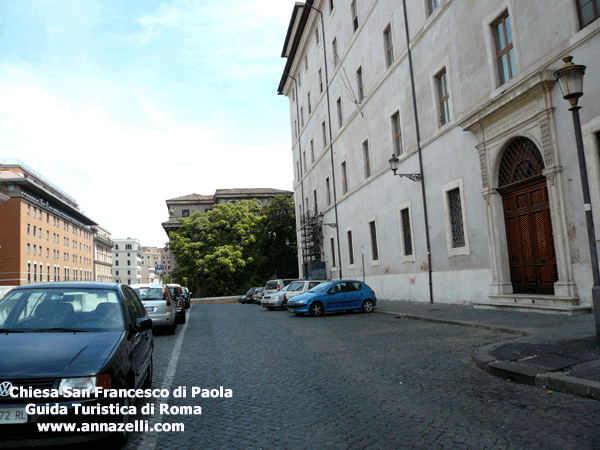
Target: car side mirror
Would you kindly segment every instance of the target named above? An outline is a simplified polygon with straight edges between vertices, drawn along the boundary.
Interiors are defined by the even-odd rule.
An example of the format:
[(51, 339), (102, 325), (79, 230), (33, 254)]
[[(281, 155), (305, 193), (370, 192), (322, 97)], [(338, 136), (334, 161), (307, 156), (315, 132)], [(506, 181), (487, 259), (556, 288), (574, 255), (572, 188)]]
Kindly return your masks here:
[(137, 332), (141, 332), (147, 330), (151, 330), (153, 327), (152, 320), (149, 318), (137, 318), (135, 321), (135, 331)]

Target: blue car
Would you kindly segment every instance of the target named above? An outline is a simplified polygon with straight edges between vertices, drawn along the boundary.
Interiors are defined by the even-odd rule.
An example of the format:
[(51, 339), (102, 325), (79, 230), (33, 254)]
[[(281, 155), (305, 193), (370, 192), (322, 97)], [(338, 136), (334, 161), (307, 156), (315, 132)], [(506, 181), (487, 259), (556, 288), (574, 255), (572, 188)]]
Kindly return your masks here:
[(298, 315), (309, 313), (313, 316), (320, 316), (326, 312), (359, 310), (366, 313), (372, 312), (376, 304), (376, 297), (374, 291), (367, 285), (363, 282), (355, 280), (336, 280), (320, 284), (307, 292), (294, 297), (288, 301), (288, 311), (292, 312)]

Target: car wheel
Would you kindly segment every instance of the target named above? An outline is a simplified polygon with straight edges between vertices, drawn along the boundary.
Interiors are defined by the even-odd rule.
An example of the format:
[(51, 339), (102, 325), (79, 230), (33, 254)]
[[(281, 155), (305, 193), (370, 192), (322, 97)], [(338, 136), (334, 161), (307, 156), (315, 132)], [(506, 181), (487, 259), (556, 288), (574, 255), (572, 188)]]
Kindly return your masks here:
[(177, 327), (177, 320), (176, 318), (173, 322), (173, 323), (169, 329), (169, 334), (175, 334)]
[(309, 313), (314, 317), (318, 317), (322, 315), (324, 311), (323, 304), (320, 302), (316, 302), (312, 303), (309, 309)]
[(151, 357), (147, 372), (146, 377), (142, 386), (143, 389), (150, 389), (152, 388), (153, 376), (153, 361), (152, 357)]
[(374, 309), (374, 303), (372, 300), (368, 299), (364, 301), (362, 307), (362, 312), (365, 313), (371, 313)]
[(186, 315), (184, 310), (184, 314), (183, 314), (180, 316), (178, 316), (177, 321), (180, 324), (185, 324), (186, 322)]

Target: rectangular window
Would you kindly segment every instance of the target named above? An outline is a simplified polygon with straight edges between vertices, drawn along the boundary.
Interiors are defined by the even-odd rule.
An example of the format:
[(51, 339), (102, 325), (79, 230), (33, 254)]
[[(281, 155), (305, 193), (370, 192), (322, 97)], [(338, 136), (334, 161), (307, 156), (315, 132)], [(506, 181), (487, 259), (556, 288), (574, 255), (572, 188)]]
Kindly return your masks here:
[(362, 143), (363, 151), (364, 166), (365, 172), (365, 178), (369, 178), (371, 175), (371, 168), (369, 150), (368, 140), (367, 140)]
[(447, 198), (449, 210), (449, 217), (451, 232), (451, 247), (454, 248), (465, 247), (465, 240), (463, 223), (461, 199), (460, 194), (460, 188), (454, 188), (454, 189), (447, 191)]
[(308, 114), (310, 115), (312, 112), (311, 99), (310, 92), (308, 92), (307, 95), (307, 100)]
[(27, 266), (27, 282), (30, 283), (31, 281), (31, 263), (28, 263)]
[(190, 213), (189, 215), (189, 209), (185, 209), (183, 210), (182, 211), (182, 217), (189, 217)]
[(352, 235), (352, 231), (348, 229), (347, 233), (348, 247), (348, 252), (349, 264), (350, 266), (354, 265), (353, 243)]
[(322, 123), (322, 131), (323, 143), (324, 149), (327, 145), (327, 140), (326, 125), (324, 120)]
[(401, 132), (399, 115), (399, 111), (392, 115), (391, 120), (392, 129), (393, 137), (393, 149), (396, 156), (398, 156), (402, 154)]
[(316, 189), (314, 190), (313, 190), (314, 208), (314, 215), (317, 216), (318, 214), (318, 206), (317, 197), (317, 193)]
[(343, 124), (343, 117), (342, 110), (341, 97), (339, 97), (336, 102), (337, 110), (338, 122), (338, 126), (341, 128)]
[(315, 30), (315, 34), (316, 44), (318, 45), (320, 41), (319, 33), (319, 29), (317, 27)]
[(428, 2), (428, 8), (429, 14), (430, 16), (439, 5), (439, 1), (437, 0), (427, 0)]
[(318, 72), (319, 83), (320, 93), (324, 92), (323, 91), (323, 86), (322, 71), (320, 68)]
[(357, 83), (358, 93), (358, 101), (361, 102), (364, 98), (364, 87), (363, 80), (362, 67), (359, 67), (356, 72)]
[(334, 239), (335, 238), (330, 238), (330, 244), (332, 259), (332, 268), (336, 267), (335, 247)]
[(306, 153), (307, 152), (303, 151), (303, 159), (304, 171), (306, 174), (307, 168), (306, 157)]
[(356, 0), (351, 1), (351, 10), (352, 18), (353, 30), (355, 31), (357, 30), (359, 26), (358, 11), (357, 4)]
[(447, 86), (447, 76), (445, 68), (436, 76), (436, 81), (438, 92), (438, 97), (440, 108), (440, 124), (443, 125), (447, 123), (451, 119), (450, 115), (449, 102), (449, 94)]
[(510, 21), (509, 18), (508, 13), (504, 13), (492, 26), (494, 31), (494, 35), (496, 48), (496, 54), (498, 69), (500, 84), (504, 84), (516, 75), (516, 68)]
[(386, 67), (390, 67), (394, 61), (393, 42), (392, 40), (391, 27), (389, 24), (385, 29), (383, 33), (384, 41), (385, 56), (386, 60)]
[(409, 208), (403, 208), (400, 213), (401, 216), (402, 232), (404, 256), (409, 256), (413, 255), (412, 240), (412, 236), (410, 218)]
[(339, 62), (339, 58), (337, 44), (337, 38), (334, 38), (332, 42), (333, 55), (333, 59), (334, 65), (336, 68)]
[(342, 176), (342, 193), (345, 194), (348, 192), (348, 184), (347, 175), (346, 162), (342, 162), (341, 164)]
[(369, 227), (371, 242), (371, 252), (372, 260), (374, 261), (378, 261), (379, 259), (376, 226), (376, 222), (374, 221), (370, 221), (369, 223)]
[(330, 181), (328, 176), (325, 181), (326, 181), (326, 189), (327, 201), (327, 205), (330, 206), (331, 204), (331, 198)]
[(599, 18), (600, 16), (600, 0), (576, 0), (577, 5), (577, 9), (579, 17), (580, 23), (581, 28), (583, 28)]
[(334, 6), (333, 0), (329, 0), (329, 4), (330, 14), (333, 12)]
[(310, 144), (311, 160), (311, 164), (314, 164), (315, 159), (314, 150), (314, 143), (312, 139), (311, 138)]
[(303, 107), (300, 107), (300, 113), (301, 127), (304, 128), (304, 120)]

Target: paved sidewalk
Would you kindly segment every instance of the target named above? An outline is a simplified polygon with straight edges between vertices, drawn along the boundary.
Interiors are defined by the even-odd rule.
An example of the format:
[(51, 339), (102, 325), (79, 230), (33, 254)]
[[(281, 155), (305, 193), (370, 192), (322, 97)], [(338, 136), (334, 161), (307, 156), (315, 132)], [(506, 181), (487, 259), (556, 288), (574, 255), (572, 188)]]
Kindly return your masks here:
[(437, 304), (400, 301), (378, 300), (375, 312), (389, 314), (404, 318), (471, 327), (483, 328), (514, 335), (514, 339), (507, 340), (480, 348), (473, 354), (471, 359), (474, 364), (489, 373), (523, 383), (540, 387), (548, 390), (567, 393), (600, 400), (600, 345), (597, 341), (593, 315), (589, 314), (574, 316), (500, 310), (475, 309), (471, 305)]

